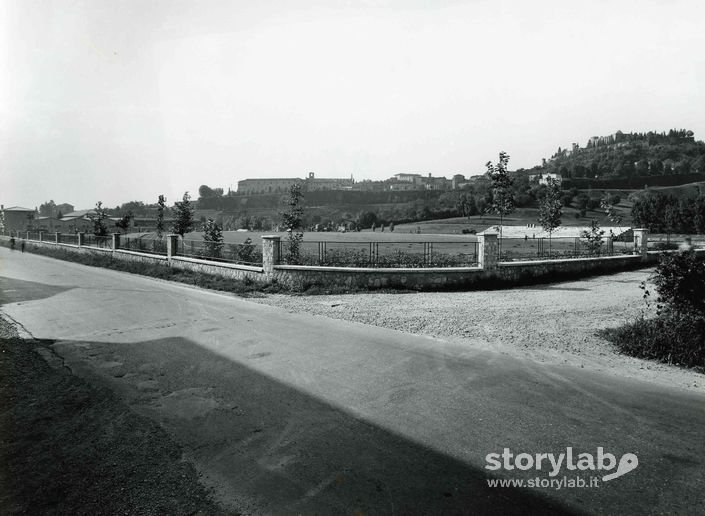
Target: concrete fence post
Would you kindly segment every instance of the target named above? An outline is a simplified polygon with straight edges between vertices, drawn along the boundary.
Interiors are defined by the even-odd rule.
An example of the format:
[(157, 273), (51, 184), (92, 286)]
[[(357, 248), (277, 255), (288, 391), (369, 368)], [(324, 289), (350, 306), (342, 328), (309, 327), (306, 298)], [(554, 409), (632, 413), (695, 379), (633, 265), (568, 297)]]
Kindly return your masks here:
[(170, 234), (166, 236), (167, 250), (167, 256), (168, 264), (171, 265), (172, 257), (177, 256), (178, 252), (178, 242), (179, 236), (174, 234)]
[(41, 231), (39, 231), (39, 241), (42, 242), (43, 240), (43, 232)]
[(265, 277), (270, 278), (274, 273), (274, 266), (279, 264), (280, 260), (280, 237), (277, 235), (262, 235), (262, 252), (263, 266)]
[(85, 238), (85, 234), (84, 232), (81, 232), (77, 233), (77, 244), (79, 247), (84, 245)]
[(61, 234), (60, 232), (56, 232), (55, 235), (55, 243), (58, 244), (60, 243), (61, 238)]
[(478, 240), (478, 261), (481, 268), (485, 270), (492, 270), (497, 268), (498, 260), (497, 254), (498, 252), (498, 235), (490, 233), (491, 234), (482, 234), (477, 236)]
[(113, 233), (112, 236), (112, 250), (116, 250), (120, 248), (120, 233)]
[(27, 231), (26, 234), (26, 240), (30, 240), (30, 231)]
[(646, 260), (648, 255), (648, 229), (644, 228), (633, 229), (634, 239), (634, 253), (640, 255), (644, 261)]

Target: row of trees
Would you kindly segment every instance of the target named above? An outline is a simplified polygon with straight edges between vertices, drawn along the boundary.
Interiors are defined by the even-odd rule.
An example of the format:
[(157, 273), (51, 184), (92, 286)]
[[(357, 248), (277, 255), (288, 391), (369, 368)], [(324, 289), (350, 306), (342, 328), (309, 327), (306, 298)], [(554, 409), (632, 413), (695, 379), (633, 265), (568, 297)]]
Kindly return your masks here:
[[(172, 227), (170, 228), (172, 232), (181, 236), (193, 230), (194, 224), (195, 208), (187, 191), (180, 202), (176, 202), (173, 210), (175, 217)], [(108, 235), (109, 231), (108, 224), (109, 216), (109, 212), (103, 205), (102, 201), (98, 201), (93, 212), (89, 217), (93, 224), (93, 231), (94, 235), (103, 237)], [(166, 197), (159, 194), (157, 204), (156, 229), (158, 237), (161, 238), (166, 230), (165, 223), (165, 213), (167, 210)], [(129, 211), (118, 218), (120, 219), (115, 222), (115, 226), (124, 231), (128, 230), (134, 217), (133, 211)]]
[(634, 225), (648, 228), (650, 232), (663, 233), (674, 233), (701, 234), (705, 233), (705, 195), (701, 192), (697, 197), (689, 198), (680, 198), (670, 195), (665, 195), (655, 192), (646, 191), (633, 198), (632, 217)]
[[(515, 203), (513, 186), (514, 182), (508, 171), (509, 156), (505, 152), (500, 152), (499, 161), (495, 164), (488, 162), (486, 175), (490, 181), (488, 211), (496, 214), (500, 217), (499, 236), (500, 254), (501, 254), (503, 218), (515, 211)], [(552, 233), (562, 225), (563, 206), (571, 203), (578, 192), (563, 192), (559, 182), (550, 177), (546, 177), (545, 186), (540, 189), (538, 204), (538, 221), (541, 226), (549, 235), (549, 256), (551, 253)], [(601, 207), (611, 222), (618, 225), (622, 222), (622, 214), (617, 206), (621, 199), (617, 196), (608, 194), (599, 201), (594, 200), (585, 195), (577, 195), (577, 204), (583, 215), (585, 210)], [(599, 254), (603, 241), (604, 231), (600, 229), (598, 221), (592, 219), (590, 230), (585, 230), (582, 235), (590, 252), (594, 254)]]

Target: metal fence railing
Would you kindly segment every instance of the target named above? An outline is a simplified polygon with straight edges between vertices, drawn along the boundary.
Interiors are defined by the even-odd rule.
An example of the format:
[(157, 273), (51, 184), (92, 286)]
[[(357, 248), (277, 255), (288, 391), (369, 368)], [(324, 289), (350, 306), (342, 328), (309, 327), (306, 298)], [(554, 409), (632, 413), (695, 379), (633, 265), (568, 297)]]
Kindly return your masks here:
[(246, 265), (258, 266), (262, 266), (262, 251), (261, 246), (248, 241), (238, 244), (219, 242), (207, 242), (200, 240), (183, 239), (179, 241), (177, 254), (182, 256), (230, 263), (234, 263)]
[[(78, 245), (79, 241), (79, 235), (75, 234), (59, 234), (58, 239), (58, 243), (76, 245)], [(49, 236), (53, 239), (57, 238), (53, 234)]]
[(545, 238), (503, 238), (498, 247), (499, 261), (547, 260), (552, 259), (580, 258), (629, 254), (633, 252), (633, 240), (623, 239), (619, 241), (607, 238), (597, 241), (590, 242), (587, 238), (575, 237), (568, 238), (564, 237)]
[(135, 237), (131, 237), (121, 236), (119, 246), (120, 249), (163, 255), (167, 255), (167, 241), (165, 238)]
[(85, 234), (83, 238), (83, 245), (87, 246), (95, 247), (112, 249), (112, 236), (100, 236), (89, 234)]
[(397, 268), (450, 267), (466, 267), (478, 265), (478, 243), (473, 241), (461, 242), (398, 242), (388, 241), (366, 242), (318, 241), (302, 241), (299, 245), (298, 254), (292, 251), (290, 242), (285, 239), (279, 242), (279, 255), (282, 263), (321, 266)]

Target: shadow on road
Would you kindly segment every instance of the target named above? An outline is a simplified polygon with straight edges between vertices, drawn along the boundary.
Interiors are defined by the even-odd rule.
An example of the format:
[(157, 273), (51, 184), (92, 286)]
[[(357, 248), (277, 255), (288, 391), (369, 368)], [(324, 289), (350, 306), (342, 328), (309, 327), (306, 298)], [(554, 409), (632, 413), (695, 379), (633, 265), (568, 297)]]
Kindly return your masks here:
[[(72, 354), (71, 363), (77, 373), (107, 384), (140, 413), (156, 420), (174, 436), (223, 497), (233, 502), (247, 500), (246, 512), (305, 514), (569, 514), (576, 513), (533, 492), (511, 488), (488, 488), (487, 473), (354, 416), (241, 364), (204, 349), (185, 338), (170, 338), (130, 344), (58, 343), (56, 348), (60, 354)], [(248, 360), (264, 360), (268, 354), (252, 354)]]
[(43, 283), (14, 279), (0, 276), (0, 305), (21, 302), (45, 299), (72, 289), (77, 287), (68, 287), (51, 285)]

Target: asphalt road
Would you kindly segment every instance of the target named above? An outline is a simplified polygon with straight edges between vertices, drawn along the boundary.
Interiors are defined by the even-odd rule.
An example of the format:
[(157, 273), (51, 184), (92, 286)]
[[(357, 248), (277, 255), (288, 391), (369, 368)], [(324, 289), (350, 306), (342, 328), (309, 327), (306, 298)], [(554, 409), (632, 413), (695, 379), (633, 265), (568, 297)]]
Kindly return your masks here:
[[(184, 447), (185, 455), (203, 473), (202, 482), (215, 488), (220, 501), (233, 510), (271, 514), (537, 514), (558, 513), (621, 514), (705, 514), (705, 401), (701, 395), (638, 381), (612, 378), (569, 366), (548, 366), (432, 339), (354, 323), (289, 312), (222, 294), (107, 270), (92, 268), (0, 248), (0, 281), (2, 310), (35, 338), (54, 340), (53, 347), (74, 373), (112, 388), (137, 412), (157, 420)], [(489, 487), (486, 479), (551, 479), (546, 469), (487, 471), (486, 455), (508, 449), (515, 454), (564, 453), (569, 446), (578, 453), (597, 454), (597, 446), (618, 457), (631, 452), (639, 458), (636, 470), (593, 488), (539, 488)], [(601, 477), (609, 471), (568, 471), (564, 466), (555, 478)], [(482, 310), (462, 305), (457, 310)]]

